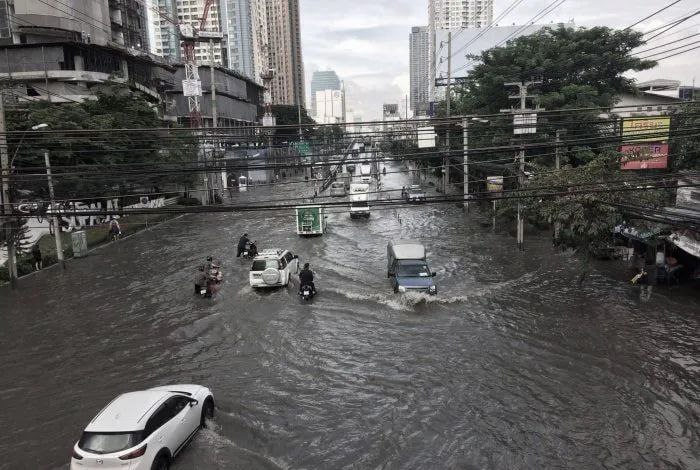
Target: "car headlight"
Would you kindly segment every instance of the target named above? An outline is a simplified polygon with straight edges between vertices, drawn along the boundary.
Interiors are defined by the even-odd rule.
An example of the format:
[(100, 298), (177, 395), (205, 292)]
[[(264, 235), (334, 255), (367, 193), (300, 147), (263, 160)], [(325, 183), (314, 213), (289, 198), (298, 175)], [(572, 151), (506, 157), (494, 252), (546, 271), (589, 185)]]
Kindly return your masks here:
[(406, 288), (403, 286), (399, 286), (398, 289), (399, 292), (404, 293), (406, 292)]

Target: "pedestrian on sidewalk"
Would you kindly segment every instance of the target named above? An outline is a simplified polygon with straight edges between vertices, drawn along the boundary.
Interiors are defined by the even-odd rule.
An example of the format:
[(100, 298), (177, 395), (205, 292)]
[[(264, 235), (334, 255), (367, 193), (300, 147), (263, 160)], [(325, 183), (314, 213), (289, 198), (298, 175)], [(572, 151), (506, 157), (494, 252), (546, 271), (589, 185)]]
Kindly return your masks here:
[(31, 252), (33, 257), (34, 265), (36, 271), (41, 270), (43, 267), (42, 255), (38, 240), (37, 241), (33, 246)]

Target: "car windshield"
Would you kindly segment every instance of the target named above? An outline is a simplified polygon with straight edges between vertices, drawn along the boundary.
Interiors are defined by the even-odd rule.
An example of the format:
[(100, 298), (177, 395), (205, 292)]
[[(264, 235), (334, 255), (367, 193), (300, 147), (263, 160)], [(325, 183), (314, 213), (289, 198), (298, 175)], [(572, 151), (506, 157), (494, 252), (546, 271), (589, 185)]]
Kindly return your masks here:
[(278, 269), (278, 261), (275, 259), (267, 259), (265, 260), (255, 260), (252, 266), (251, 271), (264, 271), (269, 268)]
[(431, 275), (429, 269), (427, 265), (423, 263), (424, 264), (401, 264), (398, 266), (397, 275), (400, 277), (428, 277)]
[(368, 203), (365, 201), (357, 201), (351, 203), (351, 207), (365, 208), (368, 207)]
[(340, 188), (344, 188), (344, 183), (340, 182), (342, 183), (332, 183), (331, 188), (337, 189)]
[(79, 448), (88, 452), (99, 454), (105, 454), (117, 452), (133, 447), (140, 443), (142, 439), (142, 431), (135, 432), (113, 433), (84, 432), (78, 444)]
[(419, 188), (412, 188), (408, 191), (412, 194), (417, 194), (422, 193), (422, 190)]

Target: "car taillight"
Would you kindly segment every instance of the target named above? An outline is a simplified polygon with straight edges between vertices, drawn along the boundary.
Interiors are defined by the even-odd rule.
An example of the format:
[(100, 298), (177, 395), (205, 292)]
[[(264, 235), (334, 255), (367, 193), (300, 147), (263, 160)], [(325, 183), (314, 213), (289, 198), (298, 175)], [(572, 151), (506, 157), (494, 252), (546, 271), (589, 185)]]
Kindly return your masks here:
[(146, 443), (140, 448), (135, 450), (125, 455), (119, 457), (120, 460), (128, 460), (140, 457), (144, 455), (146, 451), (147, 447)]
[(82, 460), (83, 458), (84, 457), (77, 453), (75, 449), (73, 449), (72, 454), (72, 458), (78, 460)]

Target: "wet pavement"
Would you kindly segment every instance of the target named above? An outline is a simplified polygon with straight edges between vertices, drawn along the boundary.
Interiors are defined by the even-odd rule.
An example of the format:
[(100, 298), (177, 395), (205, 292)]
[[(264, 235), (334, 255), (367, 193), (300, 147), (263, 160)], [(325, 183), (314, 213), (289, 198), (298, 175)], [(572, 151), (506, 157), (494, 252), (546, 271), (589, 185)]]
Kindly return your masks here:
[[(641, 303), (625, 281), (627, 275), (617, 263), (597, 264), (586, 285), (577, 287), (578, 263), (571, 255), (553, 253), (547, 236), (527, 235), (527, 252), (519, 253), (507, 231), (490, 232), (490, 220), (473, 213), (467, 218), (458, 207), (428, 205), (373, 211), (370, 220), (351, 220), (343, 209), (332, 210), (324, 237), (303, 239), (296, 236), (292, 212), (185, 216), (96, 251), (85, 259), (72, 261), (64, 274), (54, 268), (22, 280), (15, 293), (0, 287), (1, 402), (0, 469), (66, 469), (72, 446), (89, 420), (118, 393), (170, 383), (202, 383), (215, 391), (217, 417), (178, 458), (172, 469), (505, 468), (700, 468), (700, 308), (696, 298), (679, 291), (655, 291), (650, 303)], [(248, 285), (249, 262), (235, 258), (235, 244), (245, 230), (264, 248), (285, 247), (313, 265), (320, 294), (308, 305), (299, 300), (294, 286), (256, 293)], [(437, 297), (393, 294), (386, 275), (386, 243), (395, 238), (417, 238), (425, 242), (440, 292)], [(192, 296), (193, 272), (209, 253), (222, 260), (226, 277), (220, 296), (208, 301)], [(273, 194), (264, 187), (238, 196), (244, 200), (288, 199), (310, 191), (307, 185), (286, 185)], [(407, 183), (405, 175), (389, 173), (383, 188), (399, 188)]]

